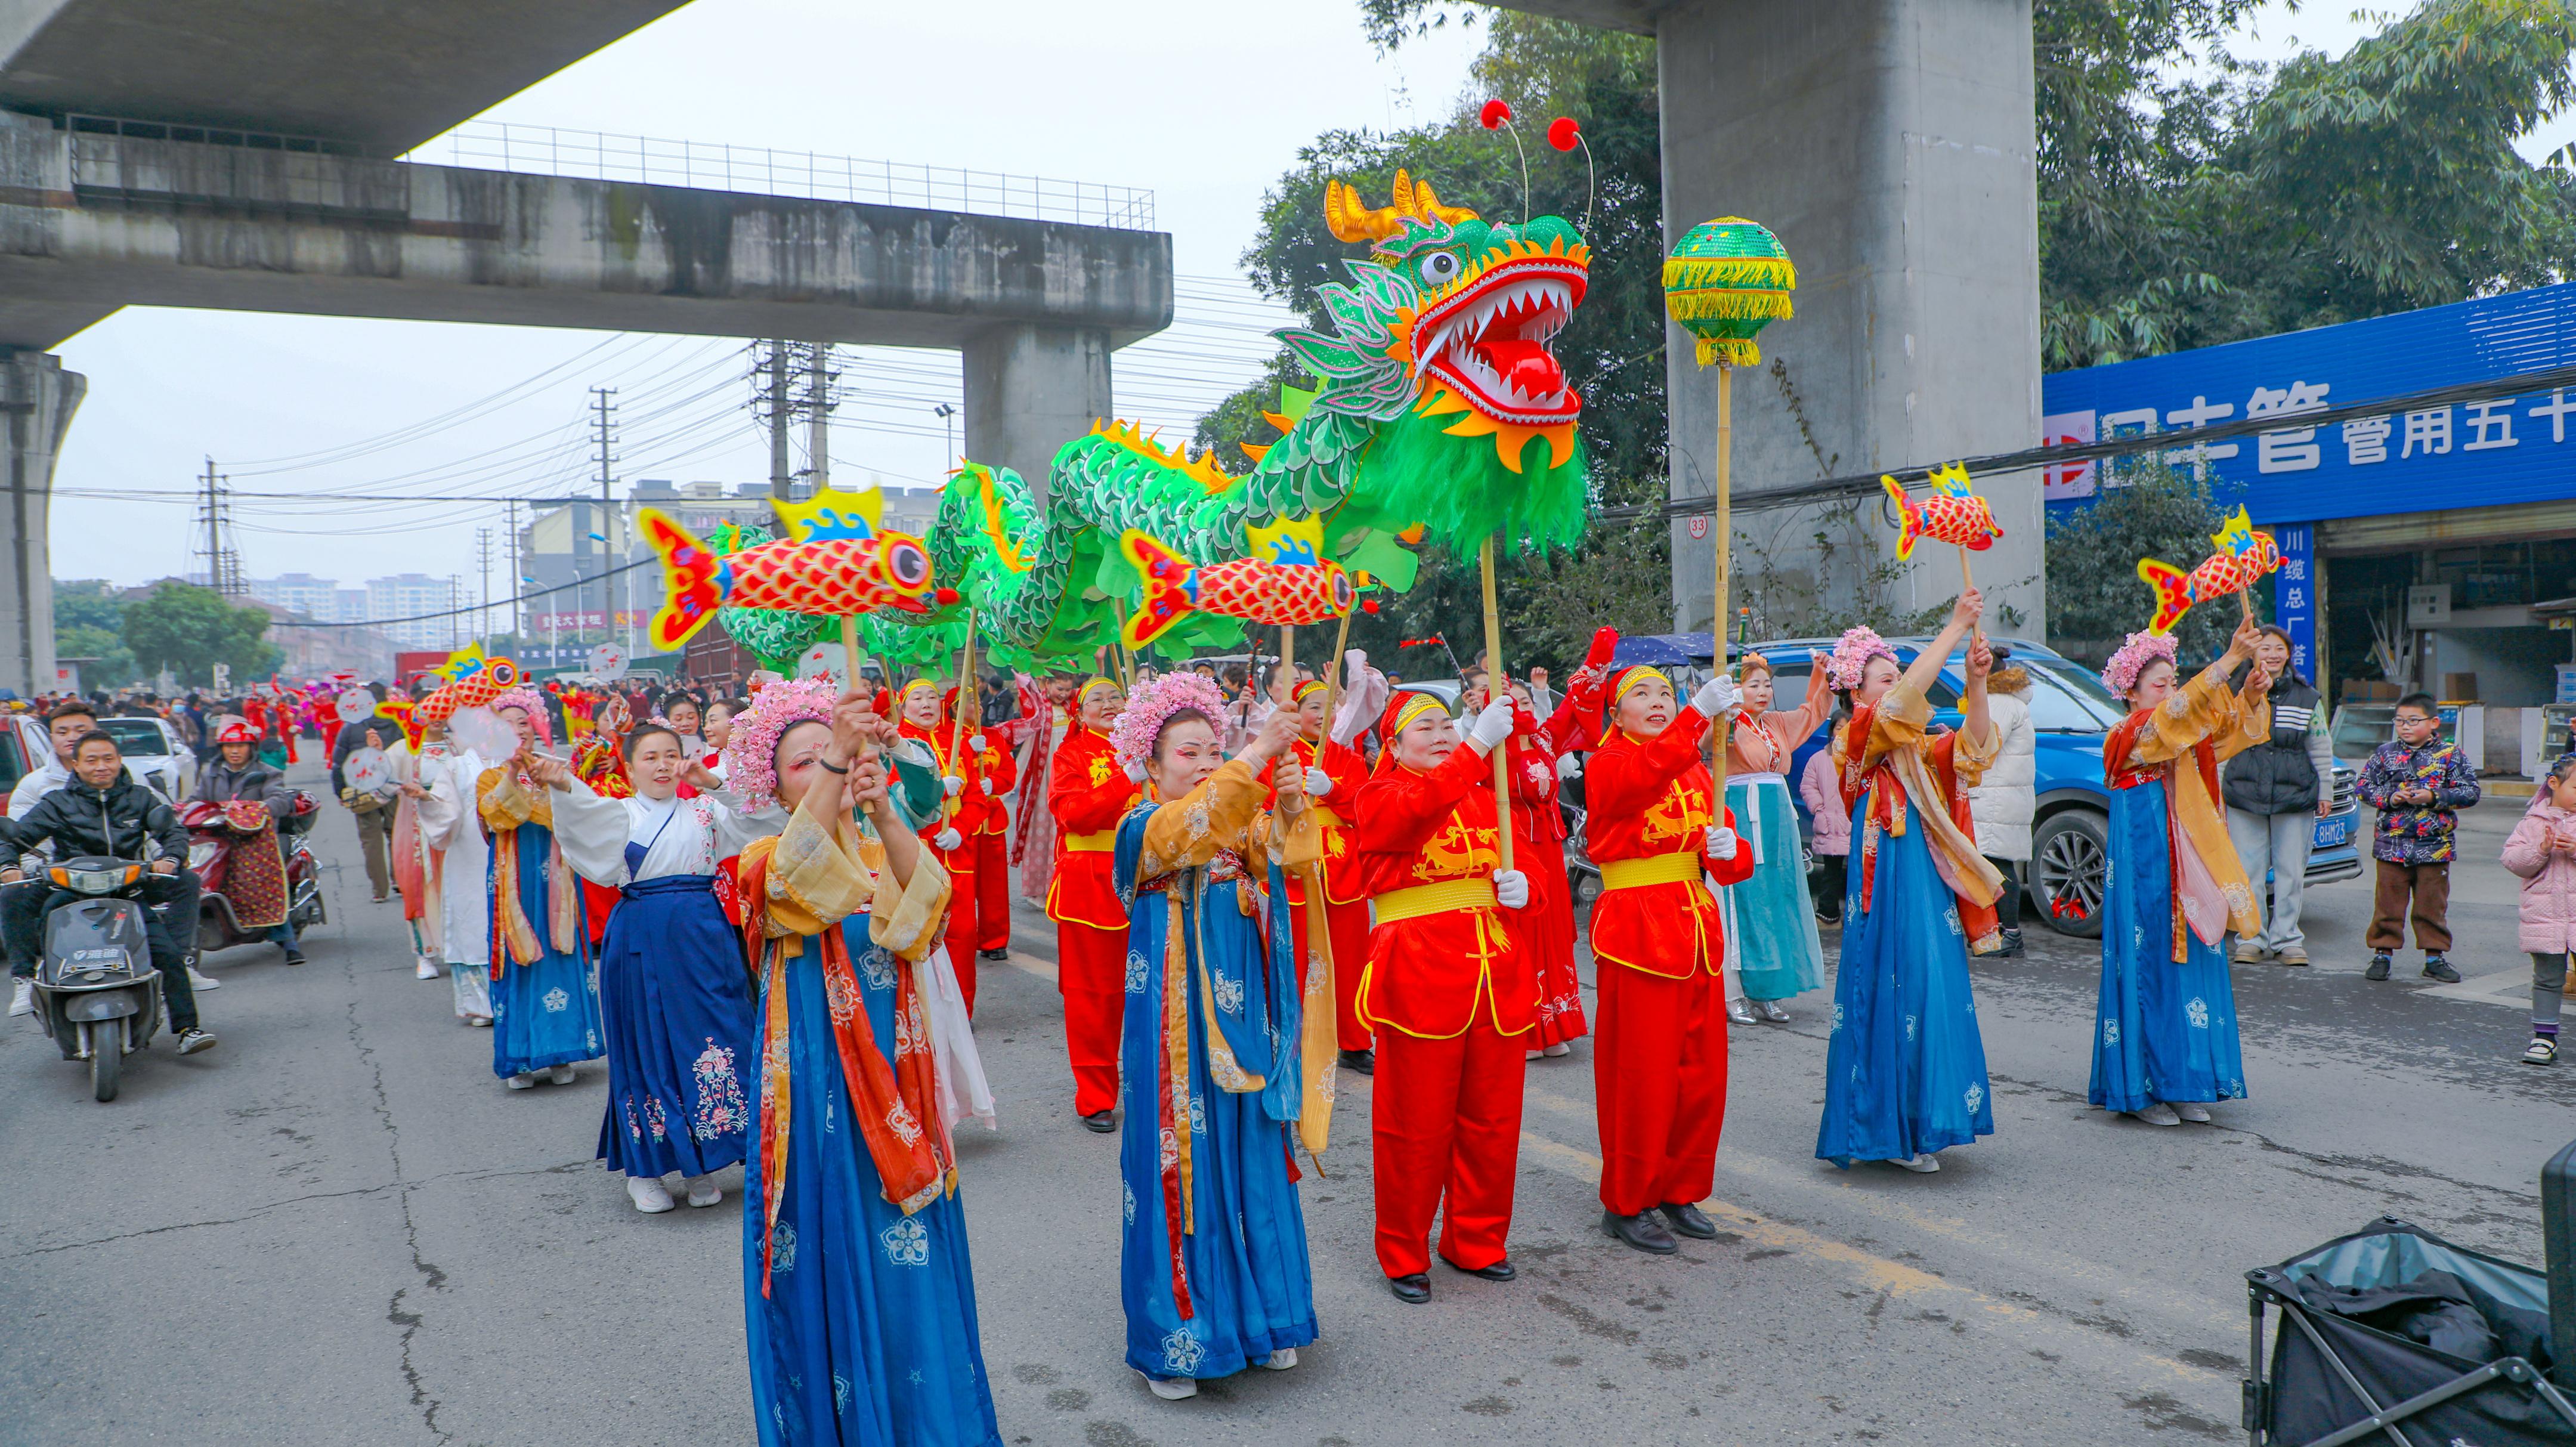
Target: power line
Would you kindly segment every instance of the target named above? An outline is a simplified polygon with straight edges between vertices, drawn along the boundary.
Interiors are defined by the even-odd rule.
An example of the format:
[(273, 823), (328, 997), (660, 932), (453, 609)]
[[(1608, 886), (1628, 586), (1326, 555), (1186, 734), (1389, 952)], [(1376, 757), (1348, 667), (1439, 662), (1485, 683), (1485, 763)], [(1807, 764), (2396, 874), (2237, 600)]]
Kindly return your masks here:
[[(269, 626), (276, 628), (349, 628), (378, 629), (403, 624), (452, 618), (477, 611), (471, 607), (388, 619), (369, 619), (328, 622), (297, 620), (272, 620)], [(655, 557), (638, 560), (612, 568), (603, 574), (547, 588), (524, 592), (504, 601), (513, 607), (530, 600), (572, 590), (591, 587), (604, 578), (626, 573), (635, 569), (660, 566), (660, 559)]]

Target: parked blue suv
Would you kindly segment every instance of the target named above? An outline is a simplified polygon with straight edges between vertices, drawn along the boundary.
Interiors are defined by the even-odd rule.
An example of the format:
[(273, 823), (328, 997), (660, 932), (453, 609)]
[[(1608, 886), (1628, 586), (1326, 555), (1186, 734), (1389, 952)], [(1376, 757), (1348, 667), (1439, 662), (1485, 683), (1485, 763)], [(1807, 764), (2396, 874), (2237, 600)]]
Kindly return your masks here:
[[(2105, 877), (2108, 798), (2102, 759), (2103, 738), (2127, 711), (2091, 669), (2033, 642), (1999, 638), (2031, 676), (2031, 709), (2035, 743), (2035, 807), (2026, 910), (2066, 935), (2099, 937)], [(2339, 763), (2334, 766), (2332, 813), (2319, 818), (2305, 881), (2310, 885), (2355, 877), (2362, 871), (2354, 770)], [(1751, 645), (1774, 666), (1778, 706), (1794, 706), (1807, 688), (1812, 651), (1831, 651), (1834, 639), (1791, 639)], [(1930, 694), (1938, 721), (1955, 727), (1961, 720), (1956, 707), (1963, 660), (1955, 655)], [(1796, 753), (1789, 775), (1794, 785), (1814, 753), (1830, 744), (1822, 729)], [(1929, 637), (1889, 639), (1900, 659), (1910, 664)], [(1803, 799), (1799, 800), (1802, 829), (1812, 831)]]

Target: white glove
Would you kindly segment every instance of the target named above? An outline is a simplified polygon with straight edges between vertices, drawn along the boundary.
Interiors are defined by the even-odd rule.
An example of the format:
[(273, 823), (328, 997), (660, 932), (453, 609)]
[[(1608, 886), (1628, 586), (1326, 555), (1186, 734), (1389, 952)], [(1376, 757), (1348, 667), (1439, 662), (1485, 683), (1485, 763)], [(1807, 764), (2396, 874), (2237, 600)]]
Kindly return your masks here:
[(955, 827), (944, 827), (933, 839), (934, 846), (941, 851), (954, 851), (962, 844), (962, 835)]
[(1517, 910), (1526, 907), (1530, 898), (1530, 887), (1527, 875), (1519, 870), (1496, 871), (1493, 880), (1496, 896), (1501, 906)]
[(1725, 674), (1718, 674), (1702, 685), (1693, 695), (1690, 706), (1705, 717), (1714, 721), (1737, 709), (1740, 699), (1740, 694), (1733, 679)]
[(1497, 700), (1486, 705), (1476, 717), (1470, 731), (1470, 737), (1482, 753), (1489, 753), (1508, 738), (1514, 726), (1514, 710), (1509, 700)]
[(960, 776), (951, 775), (943, 777), (942, 781), (945, 797), (954, 798), (962, 793), (965, 780)]
[(979, 779), (979, 787), (982, 793), (989, 797), (995, 793), (992, 782), (989, 778)]
[(1142, 784), (1146, 781), (1147, 775), (1145, 764), (1141, 760), (1124, 766), (1123, 772), (1131, 783)]
[(1329, 774), (1321, 768), (1309, 767), (1304, 770), (1304, 791), (1310, 797), (1319, 799), (1327, 796), (1331, 793), (1332, 782)]
[(1556, 762), (1556, 775), (1561, 780), (1569, 781), (1581, 776), (1581, 764), (1576, 753), (1570, 751), (1559, 756)]
[(979, 755), (987, 750), (987, 739), (983, 733), (978, 732), (969, 736), (967, 746), (970, 751)]
[(1724, 825), (1708, 826), (1705, 851), (1709, 858), (1720, 861), (1731, 860), (1736, 854), (1739, 841), (1735, 831)]

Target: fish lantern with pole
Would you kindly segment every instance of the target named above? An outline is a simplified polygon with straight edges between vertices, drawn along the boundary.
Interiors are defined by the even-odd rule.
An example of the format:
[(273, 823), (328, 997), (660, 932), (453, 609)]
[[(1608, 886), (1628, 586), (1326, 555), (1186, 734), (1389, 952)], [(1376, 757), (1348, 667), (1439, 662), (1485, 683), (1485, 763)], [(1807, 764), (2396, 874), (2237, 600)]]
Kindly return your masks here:
[[(1726, 662), (1724, 628), (1728, 602), (1731, 517), (1732, 369), (1760, 363), (1757, 335), (1772, 321), (1790, 316), (1796, 271), (1784, 247), (1768, 228), (1743, 218), (1725, 217), (1695, 225), (1682, 235), (1665, 262), (1662, 280), (1669, 315), (1694, 338), (1697, 364), (1717, 367), (1717, 413), (1713, 467), (1714, 597), (1712, 615), (1713, 667), (1723, 672)], [(1713, 776), (1721, 799), (1725, 785), (1725, 726), (1712, 728)]]

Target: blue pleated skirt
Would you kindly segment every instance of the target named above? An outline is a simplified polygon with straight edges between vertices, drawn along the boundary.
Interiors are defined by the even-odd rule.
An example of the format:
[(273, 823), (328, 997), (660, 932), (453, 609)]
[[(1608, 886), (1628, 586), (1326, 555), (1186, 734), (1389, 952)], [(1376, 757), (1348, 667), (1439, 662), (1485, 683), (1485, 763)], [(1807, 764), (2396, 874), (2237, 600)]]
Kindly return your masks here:
[(1755, 848), (1757, 859), (1753, 875), (1741, 884), (1723, 887), (1729, 909), (1728, 936), (1744, 995), (1755, 1000), (1782, 1000), (1821, 987), (1823, 956), (1794, 805), (1784, 779), (1767, 776), (1729, 780), (1727, 794), (1741, 846)]
[[(772, 1251), (769, 1296), (762, 1296), (763, 1172), (755, 1123), (746, 1172), (744, 1258), (750, 1372), (759, 1443), (769, 1447), (998, 1447), (1001, 1442), (983, 1359), (964, 1216), (959, 1196), (947, 1194), (908, 1218), (884, 1198), (882, 1179), (854, 1127), (816, 950), (810, 948), (781, 975), (789, 1009), (788, 1064), (794, 1082), (787, 1165)], [(894, 1039), (894, 969), (867, 937), (867, 917), (859, 914), (843, 926), (879, 1049)]]
[[(490, 987), (494, 1074), (502, 1078), (599, 1057), (603, 1053), (602, 1026), (596, 984), (580, 932), (567, 949), (559, 948), (548, 927), (547, 872), (552, 834), (540, 825), (526, 824), (513, 831), (517, 857), (519, 903), (534, 931), (541, 957), (531, 964), (506, 963)], [(487, 873), (487, 899), (497, 877), (497, 850)], [(491, 959), (505, 960), (506, 947), (495, 933)], [(568, 880), (565, 887), (578, 889), (578, 882)]]
[(2209, 1102), (2247, 1096), (2229, 966), (2221, 948), (2185, 931), (2186, 961), (2171, 961), (2173, 895), (2165, 782), (2111, 791), (2108, 879), (2104, 904), (2101, 975), (2093, 1035), (2093, 1066), (2088, 1097), (2092, 1104), (2114, 1111), (2137, 1111), (2157, 1102)]
[(1967, 967), (1967, 943), (1954, 898), (1934, 867), (1919, 821), (1906, 834), (1881, 840), (1872, 909), (1861, 909), (1860, 807), (1855, 808), (1841, 951), (1826, 1065), (1826, 1098), (1816, 1155), (1844, 1167), (1857, 1160), (1900, 1160), (1962, 1144), (1994, 1132), (1989, 1083)]
[(609, 1168), (631, 1176), (702, 1175), (745, 1159), (754, 1122), (757, 1056), (754, 1004), (739, 938), (713, 893), (712, 876), (675, 876), (630, 884), (610, 917), (600, 959), (599, 986), (609, 1072), (609, 1094), (597, 1153)]

